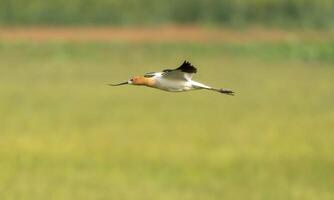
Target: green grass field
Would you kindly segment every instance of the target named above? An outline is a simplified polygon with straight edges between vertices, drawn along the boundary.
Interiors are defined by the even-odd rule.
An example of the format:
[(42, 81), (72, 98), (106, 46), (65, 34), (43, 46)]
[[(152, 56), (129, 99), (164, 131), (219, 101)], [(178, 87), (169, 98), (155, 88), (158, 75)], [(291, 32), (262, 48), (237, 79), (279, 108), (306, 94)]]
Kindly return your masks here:
[(171, 0), (167, 1), (161, 0), (143, 0), (139, 1), (133, 0), (61, 0), (54, 1), (36, 0), (25, 1), (27, 0), (0, 0), (0, 25), (12, 26), (19, 25), (72, 25), (76, 26), (81, 25), (107, 25), (128, 26), (134, 25), (157, 26), (165, 24), (195, 24), (239, 27), (248, 27), (252, 25), (258, 25), (270, 27), (311, 28), (334, 29), (334, 0), (236, 0)]
[[(212, 200), (231, 199), (235, 200), (282, 199), (321, 200), (334, 198), (334, 134), (334, 112), (333, 108), (334, 92), (334, 41), (318, 42), (304, 42), (230, 44), (224, 43), (136, 43), (118, 42), (102, 43), (66, 42), (60, 43), (0, 42), (0, 200), (7, 200), (49, 200), (100, 199), (135, 200)], [(170, 93), (143, 87), (110, 87), (105, 84), (127, 80), (129, 76), (178, 66), (186, 58), (200, 69), (195, 79), (214, 86), (231, 88), (238, 94), (233, 97), (207, 91), (196, 91), (184, 93)]]

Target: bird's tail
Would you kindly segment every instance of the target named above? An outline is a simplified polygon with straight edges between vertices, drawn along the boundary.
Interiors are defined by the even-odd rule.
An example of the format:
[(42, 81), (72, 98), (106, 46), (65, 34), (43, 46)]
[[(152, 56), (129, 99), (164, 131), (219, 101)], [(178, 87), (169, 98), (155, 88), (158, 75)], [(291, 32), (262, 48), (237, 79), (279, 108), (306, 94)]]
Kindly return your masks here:
[(232, 96), (236, 94), (232, 91), (233, 90), (221, 88), (219, 89), (215, 88), (211, 88), (208, 90), (218, 91), (216, 92), (222, 93), (227, 95), (231, 95)]

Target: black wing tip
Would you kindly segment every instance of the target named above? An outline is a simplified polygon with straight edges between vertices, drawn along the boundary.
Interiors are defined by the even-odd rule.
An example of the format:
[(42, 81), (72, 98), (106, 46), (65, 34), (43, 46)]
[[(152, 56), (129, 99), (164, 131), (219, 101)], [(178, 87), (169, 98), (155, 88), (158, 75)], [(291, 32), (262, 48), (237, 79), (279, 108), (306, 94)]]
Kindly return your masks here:
[(197, 71), (197, 69), (189, 62), (185, 60), (179, 68), (176, 69), (178, 69), (182, 71), (182, 72), (191, 73), (196, 73)]

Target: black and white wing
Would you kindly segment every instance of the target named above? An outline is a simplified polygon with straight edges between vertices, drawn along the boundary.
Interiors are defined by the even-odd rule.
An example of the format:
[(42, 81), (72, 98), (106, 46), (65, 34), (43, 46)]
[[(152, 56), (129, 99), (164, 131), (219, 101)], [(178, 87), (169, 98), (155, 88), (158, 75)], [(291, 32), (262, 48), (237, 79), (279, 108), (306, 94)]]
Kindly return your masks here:
[(179, 67), (175, 69), (169, 69), (163, 70), (162, 77), (167, 79), (180, 80), (191, 80), (193, 76), (197, 71), (197, 69), (190, 63), (186, 61), (184, 61), (182, 65)]

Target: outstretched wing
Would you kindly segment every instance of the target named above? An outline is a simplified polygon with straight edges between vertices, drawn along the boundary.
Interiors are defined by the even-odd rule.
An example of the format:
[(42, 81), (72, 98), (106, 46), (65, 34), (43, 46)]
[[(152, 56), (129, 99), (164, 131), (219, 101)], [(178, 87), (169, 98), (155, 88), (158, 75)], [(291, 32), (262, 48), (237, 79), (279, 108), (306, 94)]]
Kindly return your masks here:
[(190, 63), (186, 61), (184, 61), (182, 65), (179, 67), (175, 69), (169, 69), (163, 70), (163, 74), (162, 75), (164, 78), (178, 80), (190, 80), (192, 77), (197, 71), (197, 69)]

